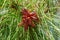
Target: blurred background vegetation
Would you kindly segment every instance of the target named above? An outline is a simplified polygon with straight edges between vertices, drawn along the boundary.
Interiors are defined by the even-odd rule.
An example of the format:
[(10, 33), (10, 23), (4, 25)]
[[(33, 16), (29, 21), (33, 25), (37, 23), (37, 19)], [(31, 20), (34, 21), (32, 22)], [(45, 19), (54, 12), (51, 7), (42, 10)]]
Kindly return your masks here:
[[(60, 14), (59, 9), (60, 11), (59, 7), (60, 9), (59, 4), (60, 3), (59, 0), (0, 0), (0, 40), (60, 40)], [(38, 25), (36, 22), (36, 27), (35, 28), (31, 28), (30, 30), (30, 28), (26, 31), (24, 31), (24, 27), (20, 27), (22, 26), (18, 27), (19, 22), (20, 23), (22, 19), (22, 17), (21, 12), (22, 8), (26, 8), (32, 11), (36, 11), (38, 16), (39, 16), (40, 21), (41, 20)]]

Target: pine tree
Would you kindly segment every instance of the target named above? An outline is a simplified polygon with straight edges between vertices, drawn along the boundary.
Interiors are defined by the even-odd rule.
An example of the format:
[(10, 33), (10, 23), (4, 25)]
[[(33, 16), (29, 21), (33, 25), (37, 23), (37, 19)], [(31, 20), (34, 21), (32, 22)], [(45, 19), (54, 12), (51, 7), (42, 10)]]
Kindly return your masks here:
[[(56, 11), (57, 9), (56, 4), (56, 0), (0, 0), (0, 40), (60, 40), (60, 23), (59, 19), (60, 21), (59, 16), (56, 15)], [(27, 31), (24, 30), (24, 26), (22, 25), (23, 26), (18, 26), (18, 25), (22, 20), (22, 13), (21, 12), (23, 8), (25, 8), (31, 11), (31, 12), (34, 11), (35, 11), (37, 15), (39, 18), (39, 23), (35, 22), (33, 23), (35, 23), (35, 27), (34, 28), (30, 27), (32, 28), (28, 27)]]

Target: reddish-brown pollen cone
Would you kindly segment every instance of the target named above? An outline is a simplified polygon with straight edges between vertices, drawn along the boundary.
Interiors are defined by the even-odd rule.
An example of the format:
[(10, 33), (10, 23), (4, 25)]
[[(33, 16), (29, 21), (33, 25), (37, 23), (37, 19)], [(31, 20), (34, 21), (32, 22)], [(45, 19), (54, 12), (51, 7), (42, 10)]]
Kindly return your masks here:
[(18, 24), (21, 25), (19, 26), (23, 25), (25, 30), (29, 29), (27, 28), (31, 26), (31, 27), (35, 27), (35, 26), (34, 22), (38, 22), (39, 20), (37, 15), (36, 12), (30, 12), (30, 11), (26, 9), (22, 9), (22, 22)]

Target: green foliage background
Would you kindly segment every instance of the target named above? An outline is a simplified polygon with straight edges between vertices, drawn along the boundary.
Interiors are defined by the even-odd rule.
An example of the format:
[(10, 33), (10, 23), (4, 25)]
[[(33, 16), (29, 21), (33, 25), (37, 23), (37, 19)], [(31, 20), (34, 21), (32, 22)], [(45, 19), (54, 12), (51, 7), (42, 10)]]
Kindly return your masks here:
[[(55, 5), (56, 1), (54, 0), (0, 0), (0, 40), (60, 40), (60, 21), (59, 16), (56, 15), (56, 8), (58, 7), (55, 6), (56, 4)], [(38, 18), (42, 21), (41, 22), (40, 21), (38, 25), (36, 22), (36, 27), (34, 28), (30, 28), (26, 31), (24, 31), (24, 27), (20, 26), (21, 27), (18, 27), (18, 23), (20, 23), (22, 19), (22, 17), (21, 12), (22, 8), (26, 8), (32, 11), (35, 10), (36, 11), (38, 16), (40, 17)], [(46, 13), (44, 12), (48, 7), (48, 11)], [(14, 7), (15, 8), (12, 8), (12, 4)], [(54, 1), (55, 1), (55, 2), (54, 3)], [(41, 25), (41, 23), (42, 23), (42, 24)]]

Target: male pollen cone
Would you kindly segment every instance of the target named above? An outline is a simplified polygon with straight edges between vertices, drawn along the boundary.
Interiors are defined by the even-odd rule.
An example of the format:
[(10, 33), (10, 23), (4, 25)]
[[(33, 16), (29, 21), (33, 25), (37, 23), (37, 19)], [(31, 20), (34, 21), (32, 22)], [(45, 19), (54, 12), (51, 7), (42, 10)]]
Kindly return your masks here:
[(34, 21), (35, 22), (39, 22), (38, 16), (37, 16), (36, 12), (30, 12), (30, 11), (26, 9), (22, 9), (22, 22), (18, 24), (19, 26), (23, 25), (25, 30), (28, 30), (28, 27), (35, 27)]

